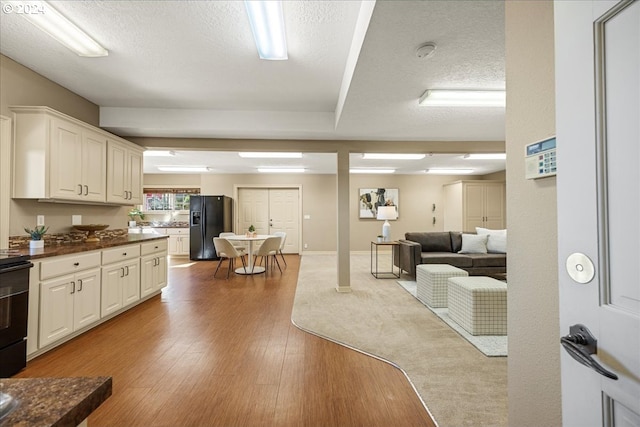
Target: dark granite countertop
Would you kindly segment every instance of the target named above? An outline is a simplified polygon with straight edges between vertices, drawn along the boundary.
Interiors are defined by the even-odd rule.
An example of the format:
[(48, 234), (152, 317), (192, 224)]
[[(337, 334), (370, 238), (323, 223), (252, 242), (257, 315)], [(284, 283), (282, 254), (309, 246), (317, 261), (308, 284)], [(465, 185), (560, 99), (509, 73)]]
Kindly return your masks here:
[(11, 248), (14, 252), (23, 255), (28, 255), (33, 259), (65, 255), (125, 245), (160, 239), (167, 239), (168, 235), (158, 234), (128, 234), (117, 237), (109, 238), (102, 238), (100, 242), (90, 243), (81, 242), (75, 243), (50, 244), (41, 249), (31, 249), (27, 247)]
[(76, 426), (84, 420), (112, 394), (112, 377), (79, 377), (77, 378), (18, 378), (0, 379), (0, 392), (7, 394), (18, 401), (17, 407), (4, 418), (0, 419), (0, 426), (25, 427), (58, 426)]

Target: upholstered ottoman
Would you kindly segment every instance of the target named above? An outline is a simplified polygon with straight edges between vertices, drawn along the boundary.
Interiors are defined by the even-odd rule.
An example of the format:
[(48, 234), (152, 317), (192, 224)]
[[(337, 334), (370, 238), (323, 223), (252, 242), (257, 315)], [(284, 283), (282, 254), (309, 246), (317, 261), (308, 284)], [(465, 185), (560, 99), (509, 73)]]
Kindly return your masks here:
[(447, 298), (448, 279), (452, 277), (469, 276), (465, 270), (446, 264), (421, 264), (416, 266), (417, 298), (424, 303), (434, 308), (447, 307)]
[(448, 296), (449, 317), (461, 326), (472, 335), (507, 335), (507, 284), (493, 278), (481, 276), (471, 276), (469, 277), (453, 277), (449, 279)]

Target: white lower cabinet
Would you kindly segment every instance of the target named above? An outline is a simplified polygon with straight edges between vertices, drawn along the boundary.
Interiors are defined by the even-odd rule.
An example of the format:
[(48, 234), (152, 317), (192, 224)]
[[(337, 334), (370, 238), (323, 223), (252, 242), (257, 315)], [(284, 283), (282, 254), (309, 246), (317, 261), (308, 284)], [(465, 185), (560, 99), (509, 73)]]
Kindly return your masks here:
[(175, 256), (188, 256), (190, 251), (190, 241), (189, 228), (166, 228), (166, 234), (169, 235), (168, 242), (168, 254)]
[(28, 359), (35, 357), (97, 325), (116, 315), (139, 302), (156, 294), (167, 285), (167, 239), (160, 239), (141, 243), (119, 246), (113, 248), (34, 260), (34, 267), (30, 273), (30, 291), (28, 323)]
[(40, 304), (39, 317), (39, 348), (48, 345), (76, 331), (94, 323), (100, 319), (100, 270), (99, 266), (100, 252), (85, 254), (76, 257), (70, 256), (63, 257), (59, 260), (41, 262)]
[(132, 304), (140, 299), (140, 245), (129, 245), (103, 251), (102, 258), (102, 289), (101, 316), (106, 316)]
[(141, 261), (141, 296), (143, 297), (163, 288), (167, 285), (167, 240), (151, 242), (140, 245), (142, 254)]

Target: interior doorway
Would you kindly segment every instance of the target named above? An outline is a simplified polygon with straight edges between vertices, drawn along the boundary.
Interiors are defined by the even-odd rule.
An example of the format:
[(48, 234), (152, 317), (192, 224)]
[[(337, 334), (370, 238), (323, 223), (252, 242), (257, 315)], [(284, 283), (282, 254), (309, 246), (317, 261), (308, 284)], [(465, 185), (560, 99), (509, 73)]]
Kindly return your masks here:
[(286, 232), (287, 236), (283, 252), (295, 254), (300, 253), (301, 232), (300, 233), (301, 203), (300, 199), (301, 191), (300, 186), (290, 187), (262, 187), (248, 186), (246, 187), (236, 187), (237, 212), (236, 221), (236, 233), (240, 233), (248, 229), (250, 225), (254, 226), (258, 234), (272, 234), (279, 231)]

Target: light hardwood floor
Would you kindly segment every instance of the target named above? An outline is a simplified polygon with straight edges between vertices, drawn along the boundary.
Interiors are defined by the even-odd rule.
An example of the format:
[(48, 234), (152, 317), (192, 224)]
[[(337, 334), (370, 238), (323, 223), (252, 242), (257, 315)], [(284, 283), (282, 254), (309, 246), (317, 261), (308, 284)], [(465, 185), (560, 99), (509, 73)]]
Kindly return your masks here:
[(281, 275), (277, 270), (254, 276), (233, 275), (226, 281), (226, 261), (214, 280), (212, 276), (217, 262), (172, 259), (169, 266), (169, 284), (162, 294), (99, 326), (87, 333), (33, 360), (17, 377), (113, 376), (113, 395), (89, 417), (89, 426), (435, 426), (405, 377), (399, 370), (383, 362), (298, 330), (290, 320), (300, 260), (299, 256), (287, 255), (288, 266)]

